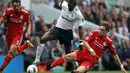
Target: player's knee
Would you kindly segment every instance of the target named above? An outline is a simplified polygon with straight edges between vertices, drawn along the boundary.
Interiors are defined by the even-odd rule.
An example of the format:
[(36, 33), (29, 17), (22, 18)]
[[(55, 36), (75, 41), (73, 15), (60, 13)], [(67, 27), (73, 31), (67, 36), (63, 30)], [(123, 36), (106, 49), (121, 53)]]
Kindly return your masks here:
[(16, 51), (17, 47), (13, 46), (10, 46), (12, 47), (9, 49), (8, 55), (12, 56), (12, 57), (16, 56)]
[(72, 56), (70, 54), (66, 54), (68, 55), (65, 55), (65, 59), (69, 62), (73, 61), (72, 60)]
[(40, 43), (42, 43), (42, 44), (47, 42), (48, 41), (48, 37), (44, 35), (41, 37)]
[(8, 52), (8, 55), (12, 56), (13, 58), (14, 56), (14, 52), (11, 48)]

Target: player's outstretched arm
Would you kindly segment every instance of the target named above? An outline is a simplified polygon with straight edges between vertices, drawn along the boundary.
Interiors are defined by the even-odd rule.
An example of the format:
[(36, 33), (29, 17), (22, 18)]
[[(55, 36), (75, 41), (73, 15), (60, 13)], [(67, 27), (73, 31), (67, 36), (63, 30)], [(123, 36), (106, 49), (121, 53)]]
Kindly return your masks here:
[(117, 54), (113, 56), (114, 58), (114, 59), (119, 66), (120, 64), (120, 66), (122, 73), (127, 73), (127, 72), (124, 67), (120, 60), (119, 56)]
[(31, 26), (32, 28), (30, 20), (30, 16), (29, 15), (26, 22), (27, 24), (27, 38), (29, 38), (31, 34)]
[(0, 25), (4, 22), (4, 18), (2, 16), (0, 19)]
[[(82, 43), (83, 37), (83, 33), (82, 26), (79, 26), (79, 33), (80, 41), (78, 42)], [(79, 48), (81, 51), (83, 48), (83, 47), (80, 43)]]
[(0, 26), (6, 19), (8, 15), (9, 17), (10, 12), (11, 11), (8, 11), (12, 9), (7, 9), (9, 8), (5, 9), (5, 10), (2, 17), (0, 19)]
[(82, 26), (79, 26), (79, 34), (80, 40), (83, 40), (83, 33)]
[(83, 46), (88, 50), (89, 50), (92, 56), (96, 56), (96, 54), (94, 50), (89, 46), (88, 42), (84, 41), (83, 42)]
[(27, 24), (27, 38), (29, 38), (31, 34), (31, 23), (29, 21)]

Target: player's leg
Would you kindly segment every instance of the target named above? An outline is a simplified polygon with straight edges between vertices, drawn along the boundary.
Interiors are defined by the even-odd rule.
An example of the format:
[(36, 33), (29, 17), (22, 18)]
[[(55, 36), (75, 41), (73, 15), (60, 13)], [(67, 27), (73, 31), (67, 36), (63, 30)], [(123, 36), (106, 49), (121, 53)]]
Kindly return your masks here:
[(86, 71), (86, 67), (84, 66), (80, 66), (74, 71), (70, 73), (85, 73)]
[[(12, 41), (12, 45), (13, 45), (15, 46), (11, 48), (15, 50), (14, 51), (13, 54), (14, 52), (14, 57), (20, 53), (25, 49), (28, 47), (34, 48), (34, 46), (29, 42), (31, 41), (27, 40), (26, 43), (20, 46), (21, 43), (23, 38), (23, 35), (17, 35), (16, 37), (15, 35)], [(15, 48), (16, 47), (18, 48)]]
[(11, 46), (6, 57), (5, 58), (3, 63), (1, 67), (0, 66), (0, 70), (3, 70), (8, 64), (12, 59), (14, 57), (16, 49), (15, 51), (15, 49), (19, 48), (15, 45), (11, 45)]
[[(74, 70), (74, 66), (76, 66), (74, 61), (73, 63), (71, 62), (67, 62), (66, 70), (69, 71), (70, 71)], [(71, 41), (69, 45), (67, 44), (69, 43), (65, 44), (64, 43), (65, 49), (65, 53), (67, 54), (72, 52)]]
[(75, 73), (85, 73), (94, 65), (89, 61), (85, 61), (83, 62), (82, 62), (78, 68), (74, 71), (72, 72)]
[[(4, 68), (6, 67), (7, 63), (11, 61), (12, 57), (7, 55), (5, 58), (3, 63), (0, 67), (0, 72), (3, 71)], [(8, 51), (10, 49), (11, 43), (12, 42), (11, 38), (7, 37)]]
[[(20, 35), (17, 35), (17, 36), (13, 36), (12, 40), (9, 40), (8, 43), (9, 46), (8, 47), (9, 47), (8, 53), (7, 56), (5, 57), (4, 61), (1, 67), (0, 67), (0, 70), (3, 70), (9, 63), (12, 60), (12, 58), (14, 58), (18, 53), (22, 52), (25, 48), (27, 48), (27, 47), (33, 47), (33, 45), (28, 40), (27, 43), (21, 46), (19, 48), (18, 47), (21, 44), (22, 38), (24, 37)], [(10, 46), (11, 43), (11, 46)], [(18, 49), (17, 48), (18, 48)]]
[(77, 56), (76, 52), (72, 52), (72, 53), (66, 55), (57, 59), (53, 62), (50, 61), (52, 60), (48, 60), (46, 66), (46, 70), (49, 70), (54, 67), (62, 64), (66, 62), (72, 62), (77, 60)]
[(36, 66), (40, 61), (40, 57), (44, 48), (45, 43), (50, 40), (52, 40), (53, 36), (51, 32), (49, 31), (45, 33), (41, 38), (40, 42), (37, 47), (35, 60), (34, 63)]
[[(65, 50), (66, 55), (67, 54), (72, 52), (72, 44), (71, 46), (73, 38), (73, 34), (72, 30), (62, 30), (62, 32), (60, 38), (61, 36), (60, 41), (61, 42), (64, 44)], [(74, 69), (73, 63), (69, 62), (67, 62), (66, 70), (69, 71)]]
[(25, 44), (24, 44), (19, 47), (18, 48), (16, 52), (16, 54), (18, 54), (22, 52), (22, 51), (28, 47), (34, 48), (33, 44), (28, 40), (27, 40)]

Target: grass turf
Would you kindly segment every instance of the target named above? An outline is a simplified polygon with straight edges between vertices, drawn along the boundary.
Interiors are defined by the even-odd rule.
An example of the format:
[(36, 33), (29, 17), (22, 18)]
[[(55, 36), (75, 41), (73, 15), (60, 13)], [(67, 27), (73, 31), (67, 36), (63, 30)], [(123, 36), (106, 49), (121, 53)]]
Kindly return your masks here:
[[(86, 73), (123, 73), (120, 71), (89, 71)], [(71, 73), (69, 72), (52, 72), (55, 73)], [(51, 72), (41, 72), (44, 73), (53, 73)], [(129, 73), (130, 73), (130, 71), (126, 71)]]

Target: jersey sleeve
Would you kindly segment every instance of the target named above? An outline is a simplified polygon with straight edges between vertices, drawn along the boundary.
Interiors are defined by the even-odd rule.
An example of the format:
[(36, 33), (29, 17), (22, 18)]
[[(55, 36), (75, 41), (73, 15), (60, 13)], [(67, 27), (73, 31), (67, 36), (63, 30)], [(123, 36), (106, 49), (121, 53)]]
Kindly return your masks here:
[(2, 18), (5, 20), (10, 13), (9, 14), (9, 9), (5, 9), (4, 13), (3, 14)]
[(94, 37), (95, 32), (94, 31), (89, 33), (88, 32), (86, 39), (85, 37), (85, 41), (89, 41), (88, 42), (92, 40)]
[(113, 56), (116, 55), (116, 51), (112, 42), (112, 39), (109, 44), (109, 49), (110, 51)]
[(68, 4), (65, 0), (64, 2), (63, 0), (62, 7), (63, 10), (68, 9)]
[(85, 22), (85, 20), (81, 12), (77, 6), (77, 19), (76, 24), (79, 26), (83, 26)]

